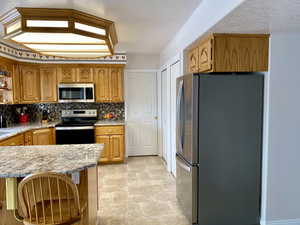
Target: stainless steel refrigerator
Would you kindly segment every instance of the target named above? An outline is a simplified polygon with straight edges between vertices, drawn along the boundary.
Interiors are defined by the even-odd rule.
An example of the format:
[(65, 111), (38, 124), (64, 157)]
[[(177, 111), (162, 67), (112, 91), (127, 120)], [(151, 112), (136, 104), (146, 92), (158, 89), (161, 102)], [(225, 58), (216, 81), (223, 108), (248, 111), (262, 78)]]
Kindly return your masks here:
[(264, 75), (259, 73), (245, 73), (243, 74), (189, 74), (177, 79), (177, 142), (176, 165), (176, 186), (177, 198), (181, 207), (191, 224), (204, 225), (259, 225), (260, 219), (261, 173), (262, 139), (263, 101)]

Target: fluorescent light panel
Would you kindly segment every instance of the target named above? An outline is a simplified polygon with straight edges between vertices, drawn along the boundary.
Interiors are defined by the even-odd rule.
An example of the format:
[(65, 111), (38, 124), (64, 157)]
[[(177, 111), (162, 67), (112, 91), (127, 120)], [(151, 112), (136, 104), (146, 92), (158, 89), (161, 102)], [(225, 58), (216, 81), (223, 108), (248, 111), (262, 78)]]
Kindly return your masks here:
[(90, 58), (101, 57), (106, 56), (111, 54), (109, 53), (104, 53), (98, 52), (100, 53), (90, 52), (48, 52), (44, 51), (46, 52), (41, 52), (41, 54), (48, 55), (50, 55), (62, 57), (75, 57)]
[(6, 31), (7, 34), (9, 34), (21, 28), (21, 21), (19, 20), (7, 26)]
[(106, 45), (73, 45), (55, 44), (24, 44), (25, 46), (29, 48), (34, 49), (37, 51), (109, 51), (108, 46)]
[(106, 35), (106, 31), (107, 30), (96, 27), (91, 26), (76, 22), (75, 23), (75, 29), (79, 29), (80, 30), (89, 32), (101, 35), (105, 35), (104, 36)]
[(48, 27), (46, 28), (50, 27), (63, 28), (68, 28), (68, 21), (62, 21), (40, 20), (26, 20), (26, 23), (27, 27)]
[(11, 39), (17, 42), (24, 43), (22, 44), (29, 43), (45, 43), (64, 44), (62, 43), (72, 44), (72, 43), (76, 44), (80, 43), (85, 44), (105, 44), (105, 41), (103, 40), (85, 36), (72, 33), (33, 33), (27, 32), (16, 36), (12, 38)]

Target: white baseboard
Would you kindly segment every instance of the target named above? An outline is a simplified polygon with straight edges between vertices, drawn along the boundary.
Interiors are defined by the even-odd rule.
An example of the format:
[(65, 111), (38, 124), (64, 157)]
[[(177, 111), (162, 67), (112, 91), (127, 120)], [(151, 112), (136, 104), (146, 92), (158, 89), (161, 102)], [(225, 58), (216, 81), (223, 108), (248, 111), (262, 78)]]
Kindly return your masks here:
[(300, 225), (300, 218), (298, 219), (293, 219), (285, 220), (281, 220), (265, 221), (261, 221), (261, 225)]

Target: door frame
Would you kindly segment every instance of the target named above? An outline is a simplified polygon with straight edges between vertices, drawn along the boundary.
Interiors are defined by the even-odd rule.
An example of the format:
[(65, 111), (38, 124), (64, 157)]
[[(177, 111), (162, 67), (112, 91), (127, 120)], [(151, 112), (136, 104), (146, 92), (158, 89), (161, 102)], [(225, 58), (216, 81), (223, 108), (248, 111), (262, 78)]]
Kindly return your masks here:
[(157, 107), (156, 108), (156, 117), (158, 117), (158, 119), (156, 121), (156, 131), (157, 141), (156, 145), (158, 149), (157, 152), (158, 156), (160, 154), (159, 147), (159, 142), (158, 129), (159, 123), (158, 110), (158, 81), (157, 83), (158, 75), (158, 70), (148, 69), (125, 69), (124, 72), (124, 102), (125, 126), (125, 158), (128, 158), (128, 147), (129, 149), (128, 142), (128, 132), (126, 132), (127, 120), (128, 100), (127, 102), (128, 96), (128, 91), (127, 93), (128, 87), (128, 82), (127, 77), (128, 79), (128, 73), (155, 73), (156, 84), (154, 92), (156, 100)]
[[(171, 98), (172, 100), (171, 91), (171, 66), (179, 62), (180, 62), (180, 73), (183, 74), (184, 67), (183, 58), (183, 51), (179, 51), (181, 52), (179, 53), (162, 65), (160, 70), (159, 70), (158, 74), (160, 85), (157, 85), (157, 87), (165, 88), (167, 88), (167, 102), (169, 103), (167, 109), (168, 120), (167, 123), (167, 135), (166, 133), (167, 139), (167, 146), (166, 148), (167, 152), (166, 157), (167, 155), (166, 164), (167, 169), (171, 174), (172, 172), (172, 164), (176, 166), (176, 161), (172, 162), (172, 149), (171, 128)], [(164, 71), (167, 70), (167, 87), (162, 87), (161, 83), (162, 79), (162, 72)], [(157, 108), (160, 110), (159, 115), (161, 115), (159, 118), (159, 122), (161, 125), (161, 129), (162, 127), (162, 107)], [(160, 102), (161, 102), (162, 96), (162, 91), (158, 92), (158, 98), (160, 98)], [(162, 133), (160, 135), (160, 139), (158, 140), (162, 140), (164, 134)], [(163, 148), (162, 144), (160, 145), (161, 149), (160, 149), (161, 155), (163, 150), (162, 149)], [(172, 175), (176, 176), (176, 173)]]

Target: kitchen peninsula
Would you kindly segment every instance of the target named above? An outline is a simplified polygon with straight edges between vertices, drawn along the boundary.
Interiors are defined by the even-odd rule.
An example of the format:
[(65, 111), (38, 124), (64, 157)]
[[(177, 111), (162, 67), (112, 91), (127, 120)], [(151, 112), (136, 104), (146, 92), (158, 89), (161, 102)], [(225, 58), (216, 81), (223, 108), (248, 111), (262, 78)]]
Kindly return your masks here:
[[(0, 202), (2, 206), (0, 209), (0, 225), (19, 225), (23, 223), (17, 221), (14, 217), (14, 209), (18, 210), (16, 197), (17, 185), (24, 176), (40, 172), (55, 172), (67, 174), (71, 176), (74, 183), (76, 183), (78, 188), (80, 199), (81, 208), (85, 208), (80, 224), (89, 225), (95, 225), (96, 223), (98, 204), (98, 187), (97, 166), (98, 160), (104, 147), (103, 144), (81, 144), (77, 145), (54, 145), (32, 146), (9, 146), (0, 148)], [(18, 213), (22, 216), (22, 211)]]

